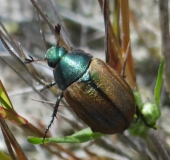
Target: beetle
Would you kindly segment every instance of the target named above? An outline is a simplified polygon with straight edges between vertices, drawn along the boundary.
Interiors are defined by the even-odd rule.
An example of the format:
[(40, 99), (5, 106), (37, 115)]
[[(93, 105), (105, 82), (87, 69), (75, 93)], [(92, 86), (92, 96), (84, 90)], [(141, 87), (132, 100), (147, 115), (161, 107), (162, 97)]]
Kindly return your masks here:
[(48, 50), (45, 56), (45, 60), (47, 60), (49, 66), (55, 69), (53, 71), (55, 82), (51, 86), (55, 84), (60, 89), (60, 93), (57, 99), (52, 116), (52, 119), (45, 132), (44, 137), (45, 138), (48, 131), (56, 116), (59, 104), (62, 98), (64, 97), (66, 101), (78, 117), (86, 124), (90, 127), (93, 132), (98, 132), (106, 134), (112, 134), (122, 132), (129, 127), (130, 124), (136, 111), (136, 106), (134, 97), (131, 89), (124, 79), (117, 72), (104, 62), (97, 58), (93, 58), (93, 56), (83, 51), (79, 50), (73, 50), (69, 52), (62, 46), (56, 45), (58, 46), (54, 46)]
[[(51, 87), (56, 84), (60, 91), (60, 92), (53, 110), (52, 118), (44, 134), (43, 140), (46, 136), (46, 135), (54, 120), (57, 114), (59, 104), (62, 98), (64, 97), (66, 101), (78, 117), (86, 124), (90, 127), (93, 132), (99, 132), (105, 134), (111, 134), (118, 133), (122, 132), (128, 128), (137, 110), (134, 96), (131, 89), (127, 83), (122, 76), (117, 73), (114, 69), (101, 60), (97, 58), (93, 58), (93, 56), (81, 50), (75, 50), (73, 49), (69, 52), (63, 47), (58, 44), (50, 48), (45, 55), (45, 59), (50, 67), (54, 68), (53, 73), (55, 82), (51, 83), (50, 85), (46, 86), (47, 88)], [(31, 59), (25, 59), (25, 63), (30, 63), (35, 60), (30, 56)]]

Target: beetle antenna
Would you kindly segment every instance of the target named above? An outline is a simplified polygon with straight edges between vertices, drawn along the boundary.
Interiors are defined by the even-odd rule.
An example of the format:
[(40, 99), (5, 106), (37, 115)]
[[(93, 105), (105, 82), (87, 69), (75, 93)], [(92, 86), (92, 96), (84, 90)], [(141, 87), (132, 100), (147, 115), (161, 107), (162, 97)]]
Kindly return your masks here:
[(35, 58), (34, 60), (32, 56), (28, 55), (30, 58), (27, 59), (27, 57), (24, 62), (25, 64), (39, 61), (45, 61), (46, 59), (41, 60), (39, 59), (35, 60)]
[(129, 41), (126, 51), (124, 58), (123, 66), (122, 67), (121, 75), (124, 79), (125, 78), (125, 74), (124, 76), (125, 73), (125, 69), (127, 60), (129, 54), (130, 46), (130, 41)]

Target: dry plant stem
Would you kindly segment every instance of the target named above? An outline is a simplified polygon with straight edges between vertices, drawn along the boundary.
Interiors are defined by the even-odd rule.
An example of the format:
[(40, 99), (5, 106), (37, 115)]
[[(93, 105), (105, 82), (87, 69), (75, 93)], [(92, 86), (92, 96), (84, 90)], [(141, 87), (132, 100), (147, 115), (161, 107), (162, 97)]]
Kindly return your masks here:
[(124, 155), (122, 156), (126, 157), (130, 159), (130, 157), (124, 152), (120, 149), (114, 145), (113, 141), (109, 141), (108, 143), (108, 139), (104, 137), (103, 137), (99, 139), (98, 139), (95, 144), (98, 145), (98, 146), (103, 148), (104, 149), (113, 153), (115, 153), (119, 155)]
[[(25, 82), (31, 86), (34, 91), (44, 99), (46, 100), (46, 98), (45, 97), (41, 95), (39, 91), (38, 92), (34, 86), (33, 88), (33, 85), (27, 82), (24, 78), (19, 72), (15, 70), (15, 68), (9, 64), (1, 57), (0, 58), (4, 60), (4, 62), (8, 64), (8, 65), (13, 71), (17, 73), (17, 75), (19, 75), (22, 79), (23, 81), (24, 79), (24, 83)], [(18, 64), (20, 62), (22, 66), (28, 70), (25, 66), (26, 65), (23, 65), (23, 64), (20, 59), (18, 61), (18, 58), (9, 47), (1, 35), (0, 34), (0, 38), (5, 47), (11, 55), (12, 55), (17, 58), (18, 62), (17, 60)], [(30, 73), (29, 71), (28, 73)]]
[[(44, 20), (50, 29), (52, 34), (53, 35), (54, 35), (55, 40), (56, 38), (56, 43), (58, 43), (57, 41), (58, 39), (61, 41), (58, 42), (62, 45), (60, 46), (65, 46), (66, 49), (70, 50), (70, 49), (63, 40), (61, 37), (60, 39), (58, 38), (61, 36), (55, 31), (55, 30), (53, 26), (46, 15), (45, 14), (42, 10), (34, 0), (30, 0), (33, 5), (37, 11), (41, 16)], [(58, 23), (60, 23), (59, 21)]]
[[(8, 62), (6, 62), (6, 60), (0, 56), (0, 59), (9, 66), (16, 74), (19, 75), (19, 76), (26, 83), (31, 86), (31, 84), (28, 83), (24, 78), (22, 75), (20, 75), (20, 73), (17, 70), (15, 70), (15, 68), (9, 64)], [(33, 87), (34, 88), (33, 90), (39, 94), (39, 92), (36, 90), (36, 88)], [(34, 89), (35, 89), (35, 90)]]
[(151, 141), (152, 145), (155, 149), (157, 153), (160, 153), (158, 155), (160, 156), (162, 160), (169, 160), (169, 156), (167, 150), (165, 149), (166, 147), (165, 146), (165, 142), (162, 142), (164, 141), (160, 139), (160, 137), (156, 131), (151, 131), (149, 134), (149, 138)]
[[(3, 33), (2, 36), (0, 33), (0, 39), (5, 47), (8, 51), (14, 58), (15, 59), (17, 60), (18, 64), (20, 64), (30, 75), (34, 79), (41, 84), (43, 83), (35, 76), (34, 76), (19, 58), (10, 48), (6, 42), (3, 37)], [(30, 86), (32, 87), (33, 91), (35, 91), (35, 93), (37, 93), (42, 99), (47, 100), (46, 97), (43, 96), (31, 83), (26, 80), (25, 79), (14, 67), (15, 66), (12, 66), (8, 63), (1, 57), (0, 58), (3, 59), (4, 62), (7, 63), (8, 66), (21, 77), (22, 81), (23, 79), (24, 81), (25, 82)], [(15, 45), (15, 44), (13, 40), (11, 41), (8, 41), (12, 46), (13, 48)], [(16, 50), (18, 51), (19, 50), (21, 52), (23, 52), (21, 48), (19, 47), (21, 46), (17, 46), (15, 47), (20, 48)], [(8, 33), (7, 34), (6, 32), (6, 29), (5, 32), (6, 33), (7, 35), (7, 39), (11, 39), (11, 38)], [(1, 23), (1, 27), (4, 28), (2, 24)], [(1, 29), (0, 32), (1, 33), (2, 33)], [(10, 42), (11, 42), (13, 43), (11, 44)]]
[(2, 127), (5, 134), (8, 138), (8, 139), (15, 150), (19, 158), (20, 159), (24, 160), (28, 160), (23, 151), (22, 152), (22, 148), (21, 148), (13, 135), (6, 124), (3, 118), (0, 116), (0, 121), (1, 129)]
[[(123, 34), (122, 41), (122, 46), (124, 51), (126, 51), (128, 44), (130, 40), (130, 36), (129, 23), (129, 1), (127, 0), (121, 0), (120, 3), (121, 1), (120, 5), (121, 9), (122, 23), (122, 36)], [(131, 87), (135, 87), (137, 86), (136, 83), (136, 78), (134, 68), (132, 56), (131, 50), (131, 46), (130, 45), (129, 52), (129, 56), (128, 56), (126, 68), (125, 73), (127, 74), (129, 81), (128, 79), (128, 83), (129, 83)]]
[(109, 63), (110, 56), (109, 51), (109, 30), (108, 26), (109, 16), (109, 1), (108, 0), (104, 0), (103, 7), (104, 17), (105, 31), (105, 51), (106, 63)]
[(38, 129), (30, 123), (28, 121), (28, 124), (22, 125), (18, 127), (22, 128), (22, 130), (23, 130), (30, 135), (38, 137), (42, 137), (43, 135), (43, 133)]
[(126, 77), (125, 74), (125, 69), (127, 60), (129, 53), (130, 46), (130, 42), (129, 42), (127, 47), (126, 52), (124, 56), (124, 62), (122, 68), (121, 75), (123, 78)]
[[(51, 148), (51, 144), (49, 145), (47, 144), (42, 146), (45, 148), (51, 153), (55, 155), (64, 160), (68, 160), (64, 158), (60, 153), (60, 151), (53, 151), (55, 150)], [(57, 148), (57, 147), (56, 146), (56, 148)]]
[(34, 0), (30, 0), (33, 5), (37, 11), (38, 11), (41, 16), (45, 21), (49, 27), (53, 35), (55, 35), (55, 31), (54, 28), (49, 20), (43, 11), (42, 11)]
[(47, 50), (47, 46), (44, 33), (42, 29), (42, 23), (41, 22), (39, 13), (37, 11), (37, 15), (39, 23), (40, 33), (42, 38), (43, 44), (43, 48), (44, 46), (45, 50)]
[(170, 44), (169, 46), (170, 41), (169, 24), (169, 6), (168, 2), (170, 1), (167, 0), (159, 0), (159, 4), (160, 20), (161, 37), (162, 43), (162, 52), (164, 56), (165, 60), (164, 78), (165, 80), (166, 89), (170, 94), (170, 73), (169, 75), (170, 71)]
[(12, 159), (12, 160), (16, 160), (15, 154), (14, 153), (10, 144), (10, 140), (9, 142), (7, 135), (6, 135), (4, 130), (2, 127), (2, 132), (4, 137), (5, 143), (7, 147), (9, 154)]
[[(153, 158), (151, 158), (153, 153), (151, 151), (146, 144), (144, 140), (143, 142), (143, 139), (138, 139), (138, 143), (137, 144), (134, 140), (134, 137), (121, 136), (121, 137), (122, 138), (118, 139), (126, 144), (128, 144), (129, 147), (132, 147), (137, 154), (135, 156), (136, 158), (134, 159), (143, 160), (150, 160)], [(142, 149), (141, 147), (142, 145)], [(154, 157), (153, 159), (155, 159)]]
[[(61, 32), (60, 36), (62, 36), (62, 39), (60, 39), (60, 45), (65, 47), (69, 52), (72, 47), (73, 49), (73, 47), (70, 41), (69, 40), (67, 34), (66, 36), (66, 32), (64, 28), (57, 12), (54, 6), (54, 5), (51, 0), (48, 0), (49, 5), (52, 11), (55, 18), (56, 20), (57, 18), (57, 24), (60, 24), (61, 28)], [(66, 44), (65, 42), (66, 40)]]
[[(7, 31), (1, 22), (0, 21), (0, 25), (2, 29), (2, 30), (0, 28), (0, 36), (2, 36), (12, 45), (15, 50), (15, 51), (19, 53), (20, 51), (18, 48), (17, 44), (16, 44)], [(1, 31), (3, 30), (3, 32)]]
[[(124, 62), (121, 49), (117, 39), (111, 25), (110, 19), (107, 18), (107, 25), (109, 26), (106, 26), (109, 34), (108, 37), (109, 44), (107, 44), (108, 48), (106, 54), (108, 51), (109, 55), (110, 56), (105, 55), (110, 58), (108, 64), (119, 73), (121, 73), (123, 62)], [(125, 0), (126, 1), (124, 5), (124, 0), (121, 4), (122, 16), (122, 21), (124, 20), (124, 23), (122, 23), (122, 31), (123, 35), (125, 35), (128, 29), (127, 37), (123, 37), (123, 42), (127, 45), (123, 45), (126, 46), (123, 51), (126, 51), (127, 47), (128, 44), (130, 40), (129, 32), (129, 13), (126, 11), (129, 11), (128, 2), (129, 1)], [(127, 60), (126, 70), (125, 71), (126, 75), (126, 79), (128, 83), (131, 87), (136, 87), (136, 79), (133, 65), (133, 61), (131, 53), (131, 47), (129, 50), (129, 56)], [(107, 4), (105, 1), (99, 0), (98, 0), (104, 15), (105, 18), (107, 13), (104, 9), (104, 3)], [(128, 21), (128, 24), (125, 23), (127, 23)], [(124, 19), (123, 18), (124, 15)], [(127, 25), (124, 25), (125, 24)], [(107, 37), (106, 38), (107, 40)]]
[(113, 13), (113, 21), (114, 21), (113, 25), (113, 29), (117, 39), (120, 45), (121, 41), (120, 34), (120, 25), (119, 27), (120, 21), (120, 0), (114, 0), (113, 4), (114, 2)]
[[(7, 36), (4, 35), (1, 29), (0, 31), (0, 39), (5, 47), (14, 59), (18, 61), (18, 63), (25, 67), (26, 68), (22, 61), (21, 60), (10, 48), (4, 39), (6, 39), (15, 50), (17, 53), (20, 53), (20, 49), (19, 48), (13, 40), (11, 42), (11, 38), (9, 34), (8, 33), (6, 34)], [(3, 26), (2, 24), (1, 26)]]
[[(112, 26), (109, 18), (108, 21), (108, 25), (109, 39), (108, 37), (109, 41), (109, 46), (108, 51), (110, 59), (108, 63), (110, 66), (118, 72), (120, 73), (122, 68), (123, 60), (123, 59), (120, 53), (121, 53), (121, 49), (119, 44), (113, 31)], [(98, 0), (100, 6), (103, 13), (104, 15), (103, 6), (103, 0)]]
[(129, 1), (128, 0), (124, 0), (122, 1), (121, 1), (120, 5), (121, 9), (122, 21), (122, 30), (123, 34), (122, 41), (122, 46), (125, 51), (126, 49), (130, 39), (130, 35), (129, 24), (129, 3), (128, 5)]
[(50, 144), (59, 150), (66, 153), (67, 154), (75, 160), (82, 160), (80, 159), (74, 155), (74, 153), (69, 150), (64, 148), (60, 145), (56, 144)]

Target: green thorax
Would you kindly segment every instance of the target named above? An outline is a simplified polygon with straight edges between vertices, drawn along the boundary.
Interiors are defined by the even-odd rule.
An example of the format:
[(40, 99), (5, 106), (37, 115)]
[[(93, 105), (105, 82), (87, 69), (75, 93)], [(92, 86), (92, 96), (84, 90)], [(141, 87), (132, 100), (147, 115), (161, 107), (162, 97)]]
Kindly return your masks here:
[(54, 68), (53, 75), (54, 73), (54, 78), (57, 85), (61, 90), (64, 90), (70, 85), (82, 77), (85, 72), (86, 72), (88, 68), (90, 63), (93, 56), (84, 52), (85, 51), (78, 50), (74, 50), (70, 52), (67, 52), (63, 47), (57, 46), (55, 47), (53, 47), (48, 50), (46, 55), (45, 56), (48, 62), (48, 65), (53, 68)]

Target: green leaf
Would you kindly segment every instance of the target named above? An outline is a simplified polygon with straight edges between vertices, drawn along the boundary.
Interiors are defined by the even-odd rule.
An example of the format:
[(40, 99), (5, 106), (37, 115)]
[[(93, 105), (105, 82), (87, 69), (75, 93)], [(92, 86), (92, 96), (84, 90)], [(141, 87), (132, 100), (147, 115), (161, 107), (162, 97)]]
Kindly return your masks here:
[[(50, 138), (45, 138), (44, 143), (81, 143), (86, 142), (100, 137), (104, 134), (96, 132), (92, 132), (90, 128), (85, 128), (87, 129), (84, 129), (69, 136), (62, 137)], [(28, 136), (28, 141), (33, 144), (43, 144), (43, 138), (29, 137)]]
[(5, 154), (5, 153), (0, 151), (0, 160), (11, 160), (11, 158)]
[(159, 112), (159, 117), (161, 113), (160, 108), (160, 98), (162, 86), (163, 79), (164, 65), (164, 59), (163, 57), (161, 63), (159, 67), (158, 74), (155, 87), (154, 90), (154, 97), (155, 103), (157, 107)]
[(132, 89), (134, 90), (132, 90), (135, 98), (136, 104), (136, 105), (140, 111), (142, 110), (144, 103), (143, 105), (142, 99), (140, 93), (136, 90)]
[(5, 88), (2, 83), (0, 79), (0, 102), (3, 107), (7, 109), (13, 110), (13, 107), (11, 102), (5, 89)]
[[(134, 96), (135, 96), (136, 104), (140, 112), (140, 113), (147, 124), (151, 127), (155, 129), (157, 129), (156, 122), (159, 118), (161, 114), (160, 105), (160, 99), (162, 84), (163, 80), (164, 64), (164, 59), (163, 57), (161, 63), (159, 67), (158, 74), (155, 87), (154, 90), (154, 103), (146, 102), (148, 103), (143, 104), (141, 97), (138, 91), (133, 90)], [(143, 127), (142, 118), (141, 121), (137, 123), (136, 127), (140, 129), (136, 129), (132, 127), (131, 128), (130, 130), (131, 134), (135, 135), (139, 135), (141, 136), (146, 135), (147, 131), (148, 131), (148, 127), (144, 126)]]
[(2, 83), (0, 79), (0, 104), (3, 106), (0, 106), (0, 115), (4, 118), (10, 121), (16, 125), (21, 125), (26, 124), (28, 123), (26, 119), (17, 114), (13, 107), (11, 102), (5, 89), (5, 88)]

